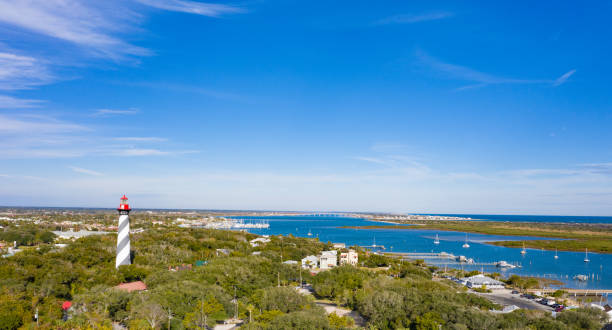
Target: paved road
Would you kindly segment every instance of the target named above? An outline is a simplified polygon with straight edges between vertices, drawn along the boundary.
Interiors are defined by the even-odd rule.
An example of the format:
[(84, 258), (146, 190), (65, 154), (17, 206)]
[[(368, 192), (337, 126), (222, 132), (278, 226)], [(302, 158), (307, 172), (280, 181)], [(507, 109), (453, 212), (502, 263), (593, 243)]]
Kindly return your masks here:
[(552, 307), (542, 305), (534, 301), (525, 298), (521, 298), (518, 294), (512, 295), (514, 294), (504, 292), (482, 293), (478, 293), (474, 292), (474, 293), (484, 297), (498, 304), (506, 306), (511, 305), (515, 305), (520, 308), (525, 309), (536, 310), (549, 311), (553, 311)]

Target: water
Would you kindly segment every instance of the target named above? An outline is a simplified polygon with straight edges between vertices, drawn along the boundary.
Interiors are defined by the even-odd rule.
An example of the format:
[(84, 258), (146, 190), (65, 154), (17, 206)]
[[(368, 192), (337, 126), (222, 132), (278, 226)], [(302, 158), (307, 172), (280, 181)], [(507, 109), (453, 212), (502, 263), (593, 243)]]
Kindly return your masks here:
[(455, 217), (468, 218), (481, 220), (496, 221), (523, 222), (532, 222), (555, 223), (583, 223), (587, 224), (602, 223), (612, 224), (612, 217), (608, 216), (560, 216), (538, 215), (497, 215), (475, 214), (425, 214), (428, 215), (451, 216)]
[[(490, 263), (503, 260), (512, 264), (522, 264), (521, 268), (501, 269), (494, 266), (462, 265), (465, 270), (483, 270), (487, 272), (499, 272), (505, 277), (515, 274), (548, 278), (564, 282), (563, 287), (586, 289), (612, 289), (612, 254), (589, 253), (590, 263), (584, 263), (585, 252), (558, 252), (559, 259), (554, 259), (555, 251), (544, 251), (536, 249), (527, 249), (526, 255), (520, 255), (521, 248), (509, 248), (485, 244), (485, 242), (505, 240), (533, 240), (539, 237), (504, 236), (477, 234), (468, 234), (470, 248), (461, 248), (465, 241), (465, 233), (428, 230), (357, 229), (337, 228), (343, 226), (363, 226), (381, 224), (364, 219), (341, 217), (309, 216), (281, 216), (277, 217), (239, 217), (248, 220), (268, 220), (270, 229), (252, 229), (248, 232), (264, 235), (291, 235), (302, 237), (318, 237), (321, 241), (340, 242), (350, 245), (371, 246), (375, 239), (376, 245), (384, 245), (389, 252), (445, 252), (473, 258), (476, 263)], [(461, 268), (461, 265), (454, 262), (436, 259), (426, 261), (440, 267)], [(578, 274), (593, 275), (597, 278), (583, 282), (571, 279)], [(433, 242), (435, 234), (439, 234), (440, 244), (436, 246)], [(307, 235), (310, 230), (312, 236)]]

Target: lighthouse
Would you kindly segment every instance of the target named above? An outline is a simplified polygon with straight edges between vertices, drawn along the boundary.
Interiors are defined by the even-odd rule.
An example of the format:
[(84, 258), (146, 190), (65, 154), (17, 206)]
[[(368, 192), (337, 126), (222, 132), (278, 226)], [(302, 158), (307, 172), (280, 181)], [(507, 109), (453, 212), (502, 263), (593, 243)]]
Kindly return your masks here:
[(120, 204), (117, 210), (119, 214), (118, 235), (117, 239), (116, 262), (116, 268), (122, 265), (131, 265), (130, 244), (130, 239), (129, 234), (130, 230), (129, 221), (129, 216), (130, 208), (128, 203), (128, 199), (124, 194), (120, 199)]

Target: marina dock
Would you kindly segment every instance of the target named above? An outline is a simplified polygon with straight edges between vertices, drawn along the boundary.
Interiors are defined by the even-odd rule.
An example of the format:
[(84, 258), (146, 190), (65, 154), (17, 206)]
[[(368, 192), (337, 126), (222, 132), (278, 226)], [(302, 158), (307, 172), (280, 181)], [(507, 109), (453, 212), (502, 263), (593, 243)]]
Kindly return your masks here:
[(607, 296), (612, 294), (612, 290), (606, 289), (570, 289), (564, 288), (562, 289), (528, 289), (527, 292), (532, 293), (539, 292), (543, 294), (551, 294), (558, 290), (562, 290), (566, 292), (570, 295), (579, 296)]

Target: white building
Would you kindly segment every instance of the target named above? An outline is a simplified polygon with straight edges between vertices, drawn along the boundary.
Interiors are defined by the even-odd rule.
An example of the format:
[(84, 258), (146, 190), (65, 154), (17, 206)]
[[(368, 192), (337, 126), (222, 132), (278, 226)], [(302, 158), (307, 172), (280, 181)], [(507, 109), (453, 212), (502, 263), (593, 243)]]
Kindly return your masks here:
[(74, 240), (83, 237), (94, 235), (102, 235), (107, 234), (110, 232), (98, 231), (88, 231), (86, 230), (74, 231), (71, 229), (67, 231), (53, 231), (53, 232), (58, 238), (69, 239)]
[(504, 283), (489, 277), (482, 274), (477, 275), (466, 278), (461, 279), (461, 282), (466, 284), (465, 285), (470, 288), (480, 288), (484, 286), (488, 289), (502, 289), (505, 287)]
[(312, 255), (306, 257), (301, 260), (302, 268), (307, 269), (313, 269), (318, 267), (318, 263), (319, 259), (317, 256)]
[(358, 256), (357, 252), (351, 249), (347, 252), (342, 252), (340, 255), (340, 265), (348, 264), (353, 265), (357, 265), (358, 263)]
[(322, 252), (320, 257), (319, 258), (319, 265), (320, 269), (327, 269), (332, 268), (337, 266), (337, 251), (333, 250), (329, 251), (324, 251)]
[(253, 247), (257, 247), (257, 246), (265, 244), (271, 241), (270, 240), (270, 239), (266, 237), (259, 237), (250, 241), (250, 245)]
[(338, 249), (342, 249), (346, 248), (346, 247), (345, 243), (333, 243), (333, 248)]

